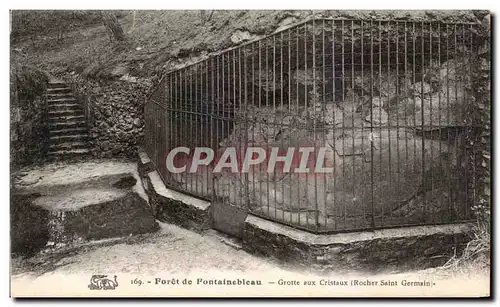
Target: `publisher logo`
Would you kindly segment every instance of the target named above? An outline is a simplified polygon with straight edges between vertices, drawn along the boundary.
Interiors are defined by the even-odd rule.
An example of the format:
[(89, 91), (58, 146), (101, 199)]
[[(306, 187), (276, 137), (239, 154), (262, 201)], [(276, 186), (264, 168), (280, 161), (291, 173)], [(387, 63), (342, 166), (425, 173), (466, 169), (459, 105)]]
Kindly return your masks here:
[(114, 290), (118, 285), (117, 276), (115, 275), (113, 280), (109, 278), (107, 278), (107, 275), (92, 275), (88, 288), (91, 290)]

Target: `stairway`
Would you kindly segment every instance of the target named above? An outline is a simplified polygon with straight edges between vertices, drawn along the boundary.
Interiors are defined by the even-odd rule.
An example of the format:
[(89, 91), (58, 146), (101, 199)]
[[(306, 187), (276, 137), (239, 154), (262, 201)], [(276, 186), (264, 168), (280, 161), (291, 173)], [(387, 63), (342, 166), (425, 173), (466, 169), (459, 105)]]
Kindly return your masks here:
[(88, 128), (85, 119), (83, 106), (76, 100), (70, 88), (64, 82), (56, 80), (50, 80), (48, 85), (47, 94), (48, 118), (48, 128), (49, 140), (47, 157), (50, 161), (84, 157), (90, 154), (90, 150)]

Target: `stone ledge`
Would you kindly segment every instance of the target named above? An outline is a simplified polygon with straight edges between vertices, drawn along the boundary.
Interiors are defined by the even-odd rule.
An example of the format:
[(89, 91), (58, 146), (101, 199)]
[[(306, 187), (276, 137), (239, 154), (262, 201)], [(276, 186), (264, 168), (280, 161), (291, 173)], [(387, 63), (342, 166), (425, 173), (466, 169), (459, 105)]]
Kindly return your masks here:
[(470, 224), (456, 224), (438, 225), (422, 226), (406, 227), (386, 229), (379, 229), (374, 231), (370, 231), (330, 234), (315, 234), (278, 223), (274, 222), (249, 214), (244, 223), (250, 224), (257, 228), (277, 234), (287, 236), (296, 241), (307, 244), (322, 245), (343, 244), (380, 239), (385, 239), (418, 236), (427, 236), (437, 234), (455, 234), (467, 232), (471, 230)]
[(205, 201), (168, 189), (163, 182), (157, 171), (154, 171), (147, 174), (147, 181), (148, 187), (147, 191), (149, 198), (151, 207), (156, 217), (161, 221), (173, 223), (182, 227), (198, 231), (202, 231), (211, 228), (211, 206), (210, 202)]
[(471, 227), (466, 224), (423, 226), (388, 229), (352, 233), (330, 234), (313, 234), (248, 214), (245, 224), (243, 234), (243, 248), (247, 251), (293, 263), (305, 268), (323, 270), (333, 269), (343, 271), (361, 270), (367, 272), (394, 271), (420, 269), (444, 264), (455, 252), (459, 253), (468, 241)]
[(156, 194), (171, 199), (175, 201), (179, 201), (189, 206), (193, 206), (200, 210), (207, 210), (210, 206), (210, 202), (204, 201), (173, 190), (166, 188), (157, 171), (154, 171), (147, 174)]

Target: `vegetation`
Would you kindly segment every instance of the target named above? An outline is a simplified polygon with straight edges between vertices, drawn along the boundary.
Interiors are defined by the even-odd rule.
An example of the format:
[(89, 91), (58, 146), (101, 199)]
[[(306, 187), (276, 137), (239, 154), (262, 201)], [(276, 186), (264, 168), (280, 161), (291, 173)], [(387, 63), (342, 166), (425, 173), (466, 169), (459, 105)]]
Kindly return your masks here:
[(46, 88), (48, 79), (46, 75), (41, 71), (35, 68), (27, 66), (13, 66), (11, 69), (12, 73), (10, 78), (14, 78), (13, 83), (16, 85), (18, 98), (20, 102), (27, 101), (32, 101), (38, 96), (42, 95)]
[(104, 24), (109, 32), (110, 38), (120, 42), (121, 41), (125, 41), (126, 37), (124, 32), (117, 19), (115, 14), (113, 12), (105, 11), (101, 11), (101, 16)]
[(12, 171), (23, 165), (35, 162), (41, 158), (44, 148), (44, 128), (42, 116), (42, 112), (44, 107), (44, 100), (43, 96), (48, 80), (46, 75), (41, 71), (33, 67), (22, 65), (11, 65), (10, 74), (10, 132), (11, 136), (10, 157), (10, 167)]
[(470, 167), (476, 169), (477, 184), (475, 188), (477, 191), (477, 201), (472, 208), (477, 218), (477, 224), (474, 230), (474, 239), (469, 243), (475, 247), (472, 254), (478, 254), (482, 252), (490, 257), (491, 227), (491, 131), (491, 55), (491, 48), (490, 25), (488, 22), (481, 30), (481, 36), (483, 40), (480, 44), (480, 48), (478, 54), (478, 61), (480, 65), (476, 65), (474, 74), (472, 87), (475, 92), (474, 99), (470, 102), (471, 108), (471, 119), (476, 126), (481, 127), (478, 141), (473, 144), (473, 152), (477, 153)]
[(61, 43), (66, 34), (82, 26), (96, 23), (100, 17), (97, 11), (65, 11), (61, 10), (53, 11), (39, 11), (35, 10), (31, 11), (12, 11), (11, 38), (14, 44), (18, 42), (23, 38), (29, 38), (35, 47), (41, 38), (48, 36), (55, 38), (57, 43)]
[(491, 49), (490, 24), (487, 19), (485, 24), (479, 28), (480, 39), (477, 43), (478, 53), (475, 62), (480, 65), (474, 65), (471, 78), (470, 98), (467, 105), (468, 125), (477, 129), (473, 131), (468, 131), (467, 135), (466, 150), (468, 154), (467, 173), (474, 175), (469, 187), (474, 193), (469, 198), (476, 221), (473, 227), (472, 237), (461, 255), (456, 255), (444, 266), (455, 268), (473, 263), (478, 263), (485, 266), (489, 264), (491, 251), (491, 138)]

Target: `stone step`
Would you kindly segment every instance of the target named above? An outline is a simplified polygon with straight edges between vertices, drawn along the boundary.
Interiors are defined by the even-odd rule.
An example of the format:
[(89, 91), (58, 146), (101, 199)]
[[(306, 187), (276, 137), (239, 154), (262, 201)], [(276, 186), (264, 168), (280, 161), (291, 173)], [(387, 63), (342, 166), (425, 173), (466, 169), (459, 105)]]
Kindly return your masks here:
[[(36, 255), (37, 264), (52, 264), (63, 256), (83, 249), (109, 246), (110, 242), (124, 244), (133, 243), (142, 237), (135, 236), (159, 231), (160, 227), (151, 213), (147, 201), (139, 195), (134, 187), (115, 187), (116, 183), (135, 179), (125, 168), (124, 173), (110, 175), (101, 169), (96, 168), (91, 175), (78, 182), (57, 182), (44, 184), (40, 187), (36, 186), (22, 187), (22, 191), (10, 193), (13, 205), (10, 215), (12, 237), (10, 246), (13, 253), (30, 257)], [(70, 170), (73, 165), (61, 165), (64, 174)], [(89, 172), (86, 167), (82, 172)]]
[(51, 121), (48, 123), (49, 129), (54, 130), (64, 129), (69, 128), (73, 128), (84, 127), (88, 123), (83, 120), (77, 120), (67, 121), (61, 120), (63, 121)]
[(71, 102), (60, 102), (56, 103), (48, 104), (49, 113), (50, 111), (54, 111), (58, 109), (73, 108), (79, 109), (83, 109), (83, 106), (77, 103)]
[(78, 121), (73, 121), (65, 122), (67, 121), (59, 122), (53, 122), (48, 125), (50, 130), (56, 130), (70, 128), (85, 127), (86, 123), (84, 120), (76, 120)]
[(53, 117), (70, 116), (74, 116), (83, 115), (84, 113), (83, 109), (65, 109), (63, 110), (57, 110), (49, 111), (48, 114), (49, 118)]
[(79, 157), (87, 155), (90, 153), (89, 149), (73, 149), (71, 150), (65, 150), (49, 151), (48, 154), (48, 158), (50, 159), (65, 158)]
[(70, 103), (74, 104), (78, 101), (74, 98), (58, 98), (54, 99), (48, 99), (47, 102), (49, 106), (56, 104), (66, 103)]
[(85, 120), (85, 116), (83, 115), (69, 115), (61, 116), (53, 115), (48, 117), (49, 122), (57, 122), (70, 121), (81, 120)]
[(48, 106), (49, 110), (66, 109), (78, 109), (82, 107), (78, 104), (74, 103), (59, 103), (57, 104), (49, 104)]
[(82, 133), (78, 134), (64, 135), (55, 136), (51, 136), (48, 141), (52, 144), (58, 144), (68, 142), (84, 142), (88, 141), (89, 137), (87, 133)]
[(63, 82), (57, 81), (52, 81), (54, 82), (49, 82), (48, 84), (48, 88), (56, 88), (67, 87), (67, 84)]
[(67, 87), (63, 87), (59, 88), (48, 88), (47, 90), (47, 94), (55, 94), (59, 93), (60, 94), (65, 93), (72, 94), (72, 92), (71, 88)]
[(58, 113), (58, 115), (64, 114), (64, 115), (68, 116), (72, 116), (83, 115), (84, 113), (83, 109), (79, 108), (70, 108), (64, 107), (66, 108), (55, 109), (51, 109), (49, 113), (49, 117), (53, 117), (55, 115), (51, 112), (65, 112), (63, 113)]
[(79, 127), (75, 128), (68, 128), (55, 130), (55, 129), (49, 131), (49, 135), (50, 137), (55, 136), (70, 136), (88, 133), (87, 128), (85, 127)]
[(49, 136), (49, 150), (47, 156), (47, 160), (56, 161), (84, 157), (90, 154), (89, 145), (88, 141), (89, 137), (84, 114), (83, 106), (78, 103), (73, 94), (71, 88), (61, 81), (53, 80), (49, 85), (47, 91), (48, 120)]
[(66, 93), (62, 92), (64, 93), (47, 93), (47, 96), (48, 100), (56, 99), (61, 98), (74, 98), (74, 95), (70, 92), (71, 93)]
[(87, 149), (89, 145), (87, 142), (76, 141), (74, 142), (52, 143), (49, 147), (49, 151), (59, 151), (64, 150), (83, 149)]

